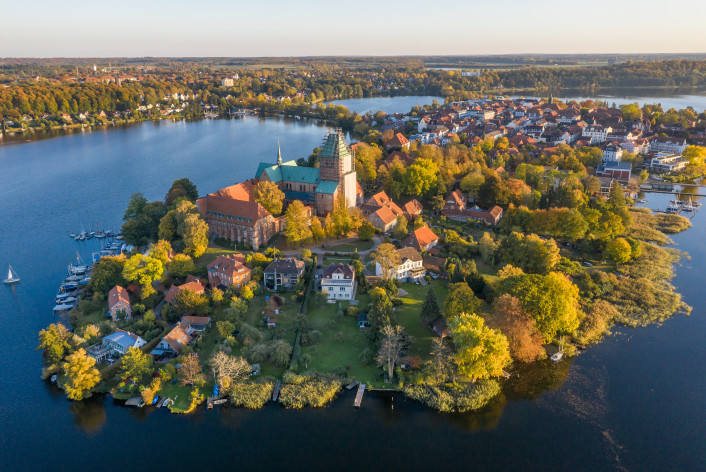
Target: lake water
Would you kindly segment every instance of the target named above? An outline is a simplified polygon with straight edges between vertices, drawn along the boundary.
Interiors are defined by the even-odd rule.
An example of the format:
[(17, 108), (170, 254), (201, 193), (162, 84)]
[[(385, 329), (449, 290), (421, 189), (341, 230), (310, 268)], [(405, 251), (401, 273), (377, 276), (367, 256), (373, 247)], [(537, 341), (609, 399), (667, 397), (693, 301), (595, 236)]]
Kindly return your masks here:
[(382, 111), (388, 114), (395, 113), (406, 113), (416, 106), (432, 105), (433, 100), (437, 100), (440, 105), (444, 103), (444, 97), (428, 96), (398, 96), (394, 97), (380, 97), (338, 100), (325, 103), (332, 103), (336, 105), (343, 105), (351, 111), (362, 115), (370, 112), (372, 115), (378, 111)]
[[(23, 279), (14, 288), (0, 288), (0, 470), (132, 470), (237, 468), (241, 470), (440, 470), (704, 470), (706, 425), (705, 312), (702, 303), (706, 264), (706, 248), (702, 245), (706, 214), (696, 214), (693, 229), (674, 237), (675, 244), (693, 257), (679, 268), (676, 284), (694, 309), (691, 317), (677, 316), (658, 327), (621, 330), (576, 358), (521, 373), (492, 405), (479, 414), (441, 415), (401, 398), (367, 393), (360, 410), (352, 408), (353, 394), (345, 391), (329, 408), (291, 412), (273, 404), (257, 412), (224, 407), (183, 416), (149, 408), (129, 409), (102, 396), (74, 404), (52, 385), (40, 380), (41, 356), (35, 349), (38, 331), (54, 320), (51, 311), (58, 282), (77, 250), (87, 259), (99, 242), (77, 243), (66, 234), (97, 222), (116, 227), (131, 192), (142, 191), (150, 199), (161, 199), (173, 180), (189, 176), (203, 194), (252, 176), (260, 160), (274, 160), (279, 137), (284, 159), (306, 157), (325, 135), (323, 127), (308, 122), (248, 117), (244, 119), (149, 123), (0, 147), (0, 270), (10, 262)], [(653, 195), (649, 207), (665, 208), (667, 196)], [(524, 381), (537, 388), (511, 387)]]

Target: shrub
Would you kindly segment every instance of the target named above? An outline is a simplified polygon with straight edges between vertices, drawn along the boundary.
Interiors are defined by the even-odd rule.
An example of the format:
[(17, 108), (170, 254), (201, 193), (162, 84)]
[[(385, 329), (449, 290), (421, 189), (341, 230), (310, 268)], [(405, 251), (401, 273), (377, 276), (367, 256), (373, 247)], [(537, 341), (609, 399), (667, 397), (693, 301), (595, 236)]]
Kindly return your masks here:
[(342, 381), (337, 378), (314, 375), (299, 375), (288, 373), (284, 377), (285, 384), (282, 388), (280, 394), (280, 401), (286, 408), (322, 407), (334, 399), (341, 387)]
[(271, 346), (267, 343), (259, 343), (251, 346), (248, 350), (247, 356), (248, 360), (252, 363), (260, 363), (265, 361), (270, 355), (271, 350)]
[(369, 365), (372, 364), (375, 359), (375, 353), (369, 348), (365, 348), (364, 350), (360, 352), (359, 356), (359, 360), (361, 364), (365, 365)]
[(487, 405), (491, 399), (500, 393), (500, 386), (498, 382), (494, 380), (488, 380), (472, 384), (460, 385), (456, 384), (436, 385), (432, 386), (426, 385), (408, 385), (404, 387), (404, 392), (406, 396), (437, 410), (444, 412), (463, 412), (477, 410)]
[(270, 360), (276, 365), (282, 367), (286, 366), (289, 364), (292, 354), (292, 346), (284, 340), (279, 340), (274, 342), (271, 348), (270, 353)]
[(253, 409), (257, 409), (262, 407), (270, 400), (272, 391), (275, 383), (274, 379), (270, 377), (264, 377), (255, 381), (245, 381), (232, 383), (229, 392), (231, 404), (238, 406)]

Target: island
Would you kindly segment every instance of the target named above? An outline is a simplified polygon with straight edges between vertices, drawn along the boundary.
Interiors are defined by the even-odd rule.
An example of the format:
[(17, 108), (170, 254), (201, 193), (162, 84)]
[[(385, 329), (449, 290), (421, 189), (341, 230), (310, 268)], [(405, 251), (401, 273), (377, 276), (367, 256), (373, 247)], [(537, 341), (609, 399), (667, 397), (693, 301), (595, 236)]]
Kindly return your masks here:
[[(226, 401), (238, 407), (258, 408), (273, 400), (289, 408), (324, 407), (344, 388), (393, 390), (442, 412), (474, 411), (487, 406), (520, 369), (564, 364), (609, 333), (612, 325), (645, 326), (691, 310), (670, 283), (676, 263), (685, 255), (669, 246), (671, 234), (688, 229), (701, 203), (679, 195), (664, 209), (647, 209), (641, 191), (674, 191), (675, 182), (692, 182), (704, 173), (706, 147), (653, 120), (652, 112), (635, 106), (609, 107), (590, 101), (566, 104), (553, 99), (495, 98), (462, 100), (400, 114), (361, 117), (360, 141), (348, 146), (343, 129), (331, 129), (310, 156), (286, 160), (286, 144), (248, 180), (202, 195), (188, 178), (176, 180), (161, 201), (149, 202), (140, 192), (132, 196), (125, 211), (120, 235), (125, 244), (110, 254), (99, 253), (90, 267), (71, 269), (58, 300), (74, 299), (60, 305), (64, 318), (38, 333), (44, 360), (43, 378), (52, 379), (76, 402), (95, 394), (108, 394), (131, 405), (165, 407), (175, 413), (188, 413), (204, 403), (209, 407)], [(85, 286), (68, 280), (81, 271)]]

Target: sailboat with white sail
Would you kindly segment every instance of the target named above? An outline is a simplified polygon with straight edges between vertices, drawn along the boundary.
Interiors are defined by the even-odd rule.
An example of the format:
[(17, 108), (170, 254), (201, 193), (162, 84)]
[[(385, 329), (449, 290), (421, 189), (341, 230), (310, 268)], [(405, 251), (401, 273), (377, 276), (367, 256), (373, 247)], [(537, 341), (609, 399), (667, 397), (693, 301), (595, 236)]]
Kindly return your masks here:
[(13, 270), (11, 266), (9, 266), (8, 271), (7, 278), (3, 279), (4, 284), (9, 285), (17, 283), (21, 280), (20, 279), (16, 272)]

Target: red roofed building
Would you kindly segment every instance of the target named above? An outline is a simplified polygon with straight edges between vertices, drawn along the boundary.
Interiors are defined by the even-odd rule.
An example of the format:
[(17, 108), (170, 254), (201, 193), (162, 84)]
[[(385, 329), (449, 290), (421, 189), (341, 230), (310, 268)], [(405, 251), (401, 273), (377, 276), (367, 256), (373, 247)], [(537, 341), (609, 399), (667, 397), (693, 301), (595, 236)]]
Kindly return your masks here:
[(405, 150), (409, 149), (410, 143), (406, 137), (400, 133), (396, 133), (386, 144), (386, 149), (388, 150), (398, 148)]
[(113, 322), (117, 321), (117, 319), (130, 319), (132, 312), (128, 291), (121, 286), (116, 285), (113, 289), (111, 289), (108, 295), (108, 309)]
[(375, 227), (379, 229), (384, 232), (389, 231), (394, 228), (397, 224), (397, 215), (395, 215), (389, 207), (385, 206), (379, 208), (373, 212), (369, 214), (368, 219), (371, 224)]
[(281, 220), (275, 218), (263, 207), (254, 200), (254, 186), (258, 183), (257, 178), (245, 182), (221, 189), (197, 200), (196, 204), (208, 225), (210, 233), (222, 238), (242, 243), (246, 243), (256, 249), (267, 244), (268, 240), (281, 230)]
[(155, 350), (162, 354), (168, 354), (177, 358), (181, 353), (182, 349), (190, 343), (193, 339), (187, 332), (180, 322), (162, 339)]
[(418, 200), (414, 199), (405, 204), (403, 207), (404, 213), (408, 220), (413, 221), (417, 216), (421, 215), (423, 209), (421, 204)]
[(439, 237), (426, 225), (413, 231), (403, 242), (404, 246), (413, 247), (419, 251), (428, 250), (435, 246), (438, 243)]
[(165, 297), (165, 302), (172, 305), (174, 304), (176, 295), (178, 293), (182, 290), (190, 290), (195, 292), (199, 294), (204, 294), (205, 292), (204, 286), (200, 283), (195, 281), (191, 281), (179, 286), (173, 285), (169, 290)]
[(209, 284), (212, 288), (220, 286), (228, 287), (235, 286), (239, 288), (243, 285), (248, 283), (251, 279), (251, 270), (244, 265), (245, 259), (242, 254), (233, 254), (231, 255), (220, 255), (212, 262), (207, 267)]
[(473, 208), (467, 208), (467, 197), (457, 188), (446, 200), (444, 207), (441, 214), (447, 218), (459, 221), (467, 221), (471, 220), (478, 221), (483, 221), (490, 225), (496, 226), (504, 214), (502, 208), (496, 205), (487, 210), (483, 210), (475, 205)]

